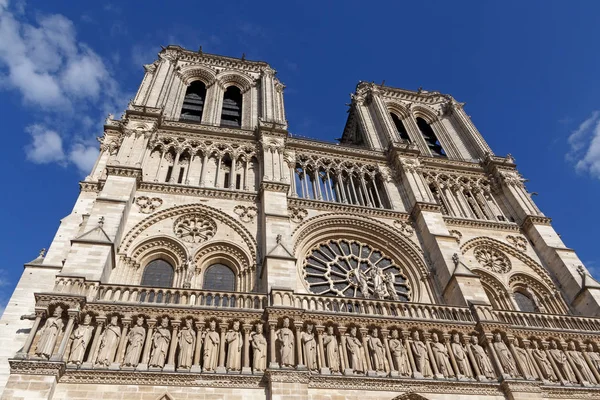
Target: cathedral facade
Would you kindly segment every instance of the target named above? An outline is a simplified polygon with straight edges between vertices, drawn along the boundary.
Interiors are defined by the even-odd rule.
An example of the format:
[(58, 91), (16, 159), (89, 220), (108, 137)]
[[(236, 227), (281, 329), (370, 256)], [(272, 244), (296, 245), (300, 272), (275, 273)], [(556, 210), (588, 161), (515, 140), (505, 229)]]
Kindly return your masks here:
[(358, 82), (339, 144), (293, 136), (287, 129), (282, 84), (267, 63), (194, 52), (171, 45), (160, 52), (157, 61), (147, 65), (138, 93), (120, 118), (107, 117), (96, 164), (84, 181), (72, 212), (63, 218), (49, 249), (27, 264), (0, 323), (0, 399), (390, 399), (592, 399), (600, 396), (600, 287), (532, 200), (511, 156), (495, 156), (458, 101), (438, 92), (405, 90), (363, 82)]

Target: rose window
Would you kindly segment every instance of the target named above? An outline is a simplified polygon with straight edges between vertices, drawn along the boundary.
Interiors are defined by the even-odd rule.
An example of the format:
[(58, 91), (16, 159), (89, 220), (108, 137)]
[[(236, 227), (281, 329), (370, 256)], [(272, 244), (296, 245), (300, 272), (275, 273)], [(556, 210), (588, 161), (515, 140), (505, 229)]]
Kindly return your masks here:
[(348, 297), (357, 297), (409, 301), (411, 296), (411, 290), (406, 277), (402, 272), (401, 268), (379, 250), (355, 241), (343, 240), (332, 240), (316, 246), (306, 258), (303, 268), (303, 276), (311, 292), (320, 295), (330, 295)]
[(195, 243), (199, 243), (207, 240), (213, 237), (216, 232), (216, 224), (212, 219), (200, 214), (194, 214), (192, 215), (186, 215), (177, 219), (174, 224), (174, 231), (177, 237), (186, 242)]
[(474, 255), (478, 262), (485, 268), (494, 272), (499, 273), (508, 273), (511, 269), (511, 264), (508, 258), (501, 252), (491, 248), (483, 247), (479, 247), (474, 250)]

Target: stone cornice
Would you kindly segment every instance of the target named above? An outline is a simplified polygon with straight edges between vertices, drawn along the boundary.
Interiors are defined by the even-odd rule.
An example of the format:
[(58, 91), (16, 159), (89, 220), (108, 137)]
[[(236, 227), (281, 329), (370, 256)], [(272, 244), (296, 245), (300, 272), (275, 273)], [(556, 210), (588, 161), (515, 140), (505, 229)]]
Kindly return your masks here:
[(260, 191), (261, 195), (264, 191), (271, 191), (283, 193), (287, 193), (289, 190), (290, 184), (288, 183), (282, 182), (266, 181), (262, 181), (261, 184)]
[(254, 131), (240, 128), (224, 127), (183, 121), (165, 120), (159, 125), (159, 131), (176, 135), (181, 135), (181, 131), (185, 136), (198, 135), (210, 135), (215, 136), (221, 139), (224, 137), (237, 138), (250, 140), (255, 138)]
[(484, 220), (477, 220), (460, 218), (454, 217), (444, 216), (443, 218), (447, 226), (452, 226), (465, 227), (497, 230), (513, 232), (520, 232), (520, 227), (516, 223), (508, 222), (500, 222)]
[(448, 172), (452, 172), (456, 173), (458, 169), (459, 170), (468, 171), (478, 173), (486, 173), (479, 162), (466, 161), (439, 157), (432, 157), (420, 156), (419, 159), (424, 168), (430, 168), (434, 170), (447, 169)]
[(544, 216), (540, 216), (528, 215), (524, 220), (521, 225), (521, 226), (523, 230), (527, 230), (531, 228), (532, 226), (537, 225), (541, 225), (550, 226), (551, 224), (552, 219)]
[(353, 156), (356, 157), (369, 160), (369, 162), (378, 161), (385, 161), (386, 159), (385, 153), (381, 151), (376, 151), (365, 148), (361, 148), (341, 145), (332, 143), (323, 142), (314, 140), (291, 137), (287, 139), (287, 148), (293, 149), (315, 151), (322, 151), (328, 156), (333, 158), (337, 155)]
[(399, 211), (352, 205), (339, 203), (288, 197), (288, 205), (290, 206), (302, 208), (307, 208), (330, 212), (349, 213), (359, 215), (366, 215), (374, 217), (396, 219), (402, 221), (408, 221), (409, 217), (408, 213)]
[(437, 204), (431, 203), (420, 202), (416, 202), (410, 214), (412, 219), (416, 220), (419, 215), (424, 211), (433, 212), (437, 212), (441, 213), (441, 206)]
[(100, 180), (98, 181), (80, 181), (79, 184), (81, 193), (82, 192), (95, 192), (97, 193), (101, 191), (104, 185), (105, 181), (106, 180)]
[(142, 178), (142, 169), (138, 167), (122, 166), (113, 164), (107, 166), (106, 169), (107, 175), (112, 175), (126, 177), (131, 177), (136, 179), (137, 184), (138, 188)]
[(65, 362), (58, 362), (43, 360), (31, 360), (9, 359), (10, 370), (11, 374), (36, 375), (47, 375), (54, 376), (58, 378), (64, 374), (65, 370)]
[(200, 52), (188, 50), (176, 45), (169, 45), (167, 48), (162, 50), (160, 54), (174, 53), (175, 57), (180, 61), (192, 62), (217, 67), (229, 69), (236, 69), (258, 73), (267, 67), (269, 67), (269, 64), (263, 61), (253, 61), (237, 58)]
[[(221, 189), (197, 187), (164, 183), (148, 182), (142, 182), (139, 186), (138, 190), (142, 192), (144, 191), (181, 195), (196, 196), (201, 196), (209, 198), (216, 198), (229, 199), (243, 201), (256, 202), (257, 198), (257, 193), (234, 190)], [(205, 201), (207, 200), (201, 199), (197, 201)]]

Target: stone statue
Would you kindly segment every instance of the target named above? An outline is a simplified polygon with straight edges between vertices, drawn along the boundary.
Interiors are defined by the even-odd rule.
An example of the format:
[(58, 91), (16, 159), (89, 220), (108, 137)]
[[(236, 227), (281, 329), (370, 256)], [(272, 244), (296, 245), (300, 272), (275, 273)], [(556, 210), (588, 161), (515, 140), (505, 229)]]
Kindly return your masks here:
[(396, 290), (395, 283), (396, 277), (395, 279), (395, 274), (391, 271), (388, 272), (384, 274), (384, 282), (388, 293), (390, 297), (394, 300), (399, 300), (399, 297)]
[(309, 371), (318, 371), (317, 360), (317, 346), (313, 330), (313, 324), (307, 324), (306, 328), (306, 332), (301, 332), (301, 341), (303, 345), (303, 352), (306, 366)]
[(600, 355), (594, 351), (594, 348), (592, 343), (588, 343), (586, 350), (586, 352), (594, 368), (599, 372), (600, 372)]
[(62, 331), (64, 324), (62, 318), (63, 307), (59, 306), (56, 306), (52, 317), (48, 317), (41, 331), (39, 340), (36, 347), (35, 354), (40, 357), (48, 359), (52, 356), (58, 335)]
[(572, 383), (576, 383), (577, 381), (575, 376), (568, 362), (567, 356), (562, 350), (558, 348), (556, 341), (552, 340), (551, 339), (549, 352), (550, 356), (554, 362), (560, 373), (565, 381)]
[(411, 335), (412, 341), (410, 344), (414, 357), (415, 361), (415, 366), (418, 372), (422, 374), (424, 378), (425, 377), (433, 377), (433, 372), (430, 363), (429, 355), (426, 344), (421, 341), (419, 335), (419, 331), (413, 331)]
[(185, 321), (185, 326), (179, 331), (178, 336), (179, 351), (178, 362), (178, 368), (185, 369), (190, 369), (193, 363), (193, 359), (194, 347), (196, 339), (196, 333), (193, 328), (193, 319), (188, 317)]
[(280, 346), (280, 365), (283, 367), (294, 367), (294, 336), (292, 331), (289, 327), (289, 318), (285, 317), (283, 320), (283, 324), (282, 328), (276, 331), (275, 334)]
[(453, 377), (455, 376), (454, 372), (450, 363), (449, 356), (447, 348), (443, 343), (439, 342), (439, 339), (437, 333), (432, 333), (432, 340), (431, 347), (434, 359), (436, 363), (439, 373), (443, 375), (446, 378)]
[(220, 344), (220, 339), (219, 334), (215, 331), (216, 327), (216, 321), (212, 320), (209, 323), (209, 328), (204, 334), (204, 341), (203, 364), (203, 371), (215, 371), (218, 365), (219, 348)]
[(511, 377), (518, 377), (519, 375), (518, 370), (517, 372), (515, 361), (513, 357), (505, 343), (504, 343), (500, 334), (496, 333), (494, 336), (493, 345), (498, 357), (498, 359), (503, 369), (505, 374), (507, 374)]
[(525, 379), (531, 380), (536, 378), (536, 374), (534, 366), (531, 359), (528, 354), (526, 349), (519, 346), (519, 341), (516, 337), (513, 342), (513, 347), (515, 351), (515, 354), (518, 359), (519, 363), (521, 366), (523, 374)]
[(195, 266), (193, 260), (191, 256), (189, 256), (185, 263), (185, 275), (184, 288), (191, 288), (191, 282), (194, 276), (195, 272)]
[(163, 317), (161, 321), (161, 325), (157, 328), (152, 337), (152, 350), (150, 359), (149, 363), (149, 367), (162, 368), (165, 364), (171, 338), (171, 333), (168, 328), (169, 324), (169, 318)]
[(77, 328), (73, 332), (71, 336), (72, 341), (69, 359), (69, 364), (81, 365), (83, 361), (87, 347), (90, 341), (94, 327), (90, 325), (92, 320), (92, 316), (86, 313), (83, 323), (79, 324)]
[(409, 364), (408, 354), (406, 349), (399, 338), (399, 334), (397, 330), (391, 330), (391, 338), (388, 343), (393, 360), (395, 368), (401, 376), (409, 376), (411, 372), (410, 363)]
[(260, 372), (266, 370), (267, 360), (267, 341), (263, 333), (263, 325), (259, 323), (256, 326), (256, 330), (251, 336), (251, 344), (253, 351), (253, 364), (252, 364), (254, 372)]
[(576, 369), (578, 370), (583, 380), (589, 383), (596, 383), (595, 378), (586, 361), (582, 353), (577, 350), (573, 341), (570, 341), (568, 345), (567, 355), (571, 360)]
[(225, 341), (227, 345), (227, 353), (226, 366), (228, 371), (241, 371), (241, 353), (243, 342), (242, 335), (240, 331), (240, 321), (234, 321), (232, 329), (227, 332), (225, 336)]
[(369, 353), (371, 357), (372, 366), (374, 370), (378, 372), (385, 371), (385, 352), (384, 347), (381, 341), (378, 336), (378, 332), (377, 328), (373, 328), (371, 334), (368, 338), (367, 342)]
[(371, 297), (368, 285), (368, 280), (364, 273), (361, 271), (360, 266), (357, 266), (351, 271), (353, 275), (354, 275), (361, 290), (363, 297), (367, 299)]
[(386, 285), (384, 281), (383, 271), (377, 267), (373, 267), (369, 272), (369, 276), (373, 284), (373, 290), (375, 298), (380, 299), (385, 299), (389, 297), (389, 293), (388, 293)]
[(479, 340), (476, 335), (472, 335), (470, 342), (470, 348), (476, 363), (482, 375), (490, 379), (496, 378), (494, 370), (488, 356), (483, 347), (479, 344)]
[(340, 367), (339, 348), (337, 339), (334, 333), (334, 327), (330, 325), (327, 328), (327, 334), (323, 337), (323, 342), (325, 349), (325, 356), (328, 367), (332, 373), (340, 372)]
[(104, 332), (100, 343), (98, 356), (96, 364), (108, 367), (113, 362), (121, 335), (121, 329), (118, 325), (118, 316), (113, 315), (108, 326), (106, 328)]
[(123, 365), (127, 367), (136, 367), (140, 361), (140, 357), (142, 352), (146, 334), (146, 330), (143, 326), (144, 322), (144, 318), (140, 316), (136, 319), (136, 325), (132, 328), (128, 334), (128, 345), (126, 353), (124, 358)]
[(350, 334), (346, 341), (346, 346), (350, 356), (349, 360), (350, 368), (356, 373), (363, 373), (365, 369), (363, 365), (363, 347), (361, 342), (356, 336), (357, 332), (357, 328), (353, 326), (350, 330)]
[(460, 337), (458, 333), (454, 333), (452, 336), (452, 341), (450, 347), (454, 356), (458, 369), (457, 373), (466, 377), (473, 377), (470, 367), (467, 353), (464, 348), (460, 341)]
[(532, 356), (536, 362), (537, 362), (544, 379), (551, 381), (556, 381), (558, 380), (555, 374), (552, 366), (550, 361), (547, 357), (546, 352), (538, 347), (538, 343), (534, 340), (531, 342)]

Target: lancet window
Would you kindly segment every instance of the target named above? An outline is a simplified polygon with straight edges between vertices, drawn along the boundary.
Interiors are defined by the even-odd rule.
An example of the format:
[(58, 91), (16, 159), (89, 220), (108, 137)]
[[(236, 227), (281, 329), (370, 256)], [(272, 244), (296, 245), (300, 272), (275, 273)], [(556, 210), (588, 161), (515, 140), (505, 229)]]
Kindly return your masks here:
[(294, 177), (292, 184), (292, 195), (306, 199), (334, 202), (377, 208), (389, 208), (381, 175), (375, 166), (359, 165), (348, 162), (339, 164), (329, 160), (315, 160), (311, 158), (301, 158), (291, 172)]
[(432, 155), (442, 157), (446, 157), (446, 153), (443, 148), (435, 133), (429, 123), (427, 123), (422, 117), (417, 117), (416, 120), (419, 129), (427, 145), (430, 150)]
[(411, 142), (408, 132), (404, 124), (403, 123), (396, 114), (392, 113), (390, 113), (391, 116), (396, 129), (401, 139), (407, 141), (407, 142)]
[(223, 99), (223, 103), (221, 117), (221, 126), (241, 127), (242, 115), (242, 94), (240, 89), (235, 86), (229, 86), (225, 91)]
[(444, 173), (440, 173), (433, 171), (426, 171), (424, 175), (433, 196), (442, 208), (442, 213), (454, 217), (495, 221), (508, 221), (507, 217), (501, 209), (492, 194), (489, 181), (482, 177), (470, 177)]
[(201, 81), (194, 81), (188, 86), (181, 111), (180, 120), (192, 121), (197, 122), (201, 122), (206, 98), (206, 92), (207, 92), (205, 84)]
[(150, 261), (144, 270), (141, 283), (142, 286), (159, 287), (171, 287), (173, 282), (174, 272), (173, 266), (169, 263), (161, 259)]

